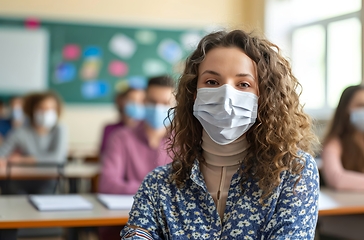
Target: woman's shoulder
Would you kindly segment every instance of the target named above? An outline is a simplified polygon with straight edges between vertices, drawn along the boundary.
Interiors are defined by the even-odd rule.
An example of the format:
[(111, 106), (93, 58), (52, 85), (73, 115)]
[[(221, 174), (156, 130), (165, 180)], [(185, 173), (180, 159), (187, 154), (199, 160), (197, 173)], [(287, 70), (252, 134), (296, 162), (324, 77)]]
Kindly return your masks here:
[(336, 138), (332, 138), (326, 141), (323, 146), (323, 152), (328, 151), (338, 151), (340, 152), (342, 148), (342, 144), (339, 138), (335, 137)]
[(67, 126), (61, 123), (57, 123), (59, 124), (55, 125), (51, 131), (52, 134), (52, 132), (56, 135), (62, 134), (63, 136), (66, 132), (67, 134)]
[(168, 163), (170, 164), (163, 165), (156, 168), (147, 174), (147, 176), (145, 177), (141, 186), (148, 189), (153, 188), (152, 186), (153, 186), (157, 189), (154, 190), (160, 189), (160, 187), (166, 188), (170, 188), (173, 184), (171, 180), (172, 163)]
[(29, 125), (27, 124), (25, 124), (19, 127), (15, 128), (14, 127), (11, 131), (11, 133), (16, 136), (22, 136), (30, 134), (33, 132), (33, 128)]
[(298, 156), (299, 156), (295, 161), (302, 166), (302, 171), (298, 174), (288, 174), (288, 178), (307, 180), (318, 181), (319, 177), (318, 169), (316, 161), (312, 155), (304, 151), (299, 151)]

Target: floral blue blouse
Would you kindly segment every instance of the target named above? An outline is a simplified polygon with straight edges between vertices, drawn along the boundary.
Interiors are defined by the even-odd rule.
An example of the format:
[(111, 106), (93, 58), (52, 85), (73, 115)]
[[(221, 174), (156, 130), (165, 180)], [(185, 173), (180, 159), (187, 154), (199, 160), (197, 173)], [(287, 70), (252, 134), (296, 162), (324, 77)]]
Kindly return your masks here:
[(286, 171), (281, 174), (281, 183), (274, 191), (268, 199), (265, 205), (260, 204), (259, 200), (262, 192), (258, 187), (257, 182), (252, 180), (247, 182), (242, 186), (247, 190), (243, 193), (240, 184), (241, 177), (237, 172), (232, 178), (223, 219), (219, 217), (214, 201), (207, 189), (202, 175), (199, 169), (199, 162), (195, 160), (190, 176), (186, 183), (184, 188), (178, 189), (174, 182), (170, 182), (171, 164), (160, 167), (151, 172), (144, 180), (135, 197), (128, 224), (148, 230), (148, 232), (126, 226), (121, 232), (122, 239), (171, 239), (175, 240), (182, 239), (287, 239), (314, 239), (315, 228), (318, 215), (319, 180), (316, 163), (308, 153), (302, 153), (306, 163), (301, 178), (294, 188), (298, 176), (293, 175)]

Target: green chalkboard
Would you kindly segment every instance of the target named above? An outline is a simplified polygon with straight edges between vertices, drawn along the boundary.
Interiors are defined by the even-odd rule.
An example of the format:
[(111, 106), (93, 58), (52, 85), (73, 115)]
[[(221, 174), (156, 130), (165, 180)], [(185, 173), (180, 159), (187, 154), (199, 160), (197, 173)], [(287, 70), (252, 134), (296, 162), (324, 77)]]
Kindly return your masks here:
[(96, 25), (80, 23), (70, 23), (38, 20), (10, 19), (0, 19), (0, 26), (14, 27), (42, 28), (48, 30), (50, 38), (49, 47), (48, 86), (60, 94), (64, 101), (68, 103), (83, 103), (87, 104), (100, 103), (110, 103), (116, 91), (122, 91), (129, 86), (143, 88), (147, 85), (147, 78), (163, 74), (169, 74), (177, 78), (187, 56), (203, 34), (202, 29), (179, 29), (175, 30), (146, 27), (137, 27), (113, 25)]

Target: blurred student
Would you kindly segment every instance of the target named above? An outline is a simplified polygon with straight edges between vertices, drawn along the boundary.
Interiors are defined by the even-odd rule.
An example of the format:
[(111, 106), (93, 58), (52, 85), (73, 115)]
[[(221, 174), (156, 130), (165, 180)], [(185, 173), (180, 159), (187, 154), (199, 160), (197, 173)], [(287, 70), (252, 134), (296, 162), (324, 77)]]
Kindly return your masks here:
[[(166, 76), (150, 78), (146, 91), (145, 110), (145, 121), (141, 122), (136, 128), (121, 128), (114, 132), (108, 141), (102, 160), (102, 169), (99, 184), (99, 192), (111, 194), (135, 194), (144, 178), (152, 170), (157, 167), (172, 162), (166, 150), (168, 137), (165, 125), (168, 125), (167, 115), (168, 110), (174, 105), (174, 98), (173, 94), (174, 88), (174, 80)], [(100, 240), (120, 239), (120, 231), (123, 227), (104, 227), (100, 229)]]
[(145, 98), (145, 91), (142, 89), (128, 88), (127, 90), (121, 93), (117, 94), (115, 101), (116, 106), (118, 110), (119, 115), (119, 119), (117, 123), (107, 125), (104, 128), (102, 136), (102, 140), (100, 150), (100, 154), (104, 153), (108, 139), (109, 139), (111, 134), (119, 128), (124, 126), (131, 127), (135, 127), (140, 121), (144, 119), (144, 110), (143, 106)]
[[(0, 147), (0, 161), (7, 161), (7, 164), (25, 164), (50, 163), (61, 164), (66, 160), (67, 154), (67, 137), (66, 130), (63, 126), (59, 124), (58, 120), (61, 113), (62, 104), (60, 99), (54, 92), (41, 92), (28, 95), (24, 100), (24, 112), (27, 116), (29, 120), (29, 124), (24, 125), (12, 131)], [(52, 181), (19, 181), (11, 181), (10, 193), (15, 194), (46, 193), (52, 193), (54, 184)]]
[(325, 182), (328, 186), (338, 190), (349, 190), (364, 191), (364, 85), (348, 86), (343, 92), (340, 99), (330, 126), (327, 134), (323, 142), (322, 163), (323, 161), (322, 171)]
[(22, 97), (18, 96), (13, 96), (9, 101), (9, 111), (8, 111), (4, 102), (0, 102), (0, 145), (10, 131), (12, 129), (17, 128), (23, 125), (25, 120), (23, 110), (23, 101)]
[(4, 139), (8, 132), (11, 128), (11, 123), (7, 117), (6, 110), (6, 106), (4, 101), (0, 99), (0, 145), (1, 145)]
[(15, 128), (22, 126), (25, 122), (25, 117), (23, 107), (23, 98), (19, 96), (14, 96), (10, 99), (9, 103), (10, 109), (10, 116), (12, 123), (12, 127)]

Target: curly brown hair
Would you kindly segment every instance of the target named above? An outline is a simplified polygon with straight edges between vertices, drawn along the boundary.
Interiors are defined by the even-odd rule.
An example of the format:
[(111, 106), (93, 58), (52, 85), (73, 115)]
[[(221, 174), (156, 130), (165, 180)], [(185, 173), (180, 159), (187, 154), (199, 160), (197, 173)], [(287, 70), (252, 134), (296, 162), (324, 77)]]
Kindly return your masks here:
[(247, 131), (246, 136), (249, 146), (247, 156), (241, 161), (245, 168), (241, 168), (242, 184), (251, 178), (258, 181), (259, 187), (263, 192), (262, 200), (266, 199), (272, 191), (281, 182), (280, 176), (282, 172), (288, 170), (293, 174), (300, 175), (305, 163), (301, 150), (314, 155), (314, 147), (318, 141), (312, 130), (311, 119), (304, 113), (299, 101), (299, 95), (297, 91), (300, 84), (292, 73), (290, 64), (281, 54), (279, 48), (267, 40), (241, 30), (228, 31), (221, 31), (209, 34), (200, 41), (195, 51), (187, 58), (184, 71), (180, 77), (176, 95), (176, 106), (171, 112), (174, 116), (171, 126), (172, 135), (168, 149), (173, 156), (172, 169), (172, 180), (181, 188), (188, 178), (195, 159), (204, 162), (201, 148), (202, 126), (198, 120), (193, 114), (193, 107), (196, 94), (199, 66), (209, 51), (219, 47), (236, 47), (240, 49), (255, 62), (257, 67), (259, 92), (258, 115), (255, 124)]

